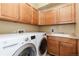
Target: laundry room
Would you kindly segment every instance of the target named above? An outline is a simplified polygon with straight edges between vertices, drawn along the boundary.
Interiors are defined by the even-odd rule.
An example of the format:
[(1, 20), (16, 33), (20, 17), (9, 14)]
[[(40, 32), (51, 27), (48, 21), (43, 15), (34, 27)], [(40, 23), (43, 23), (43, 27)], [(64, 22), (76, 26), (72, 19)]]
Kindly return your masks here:
[(40, 3), (42, 2), (38, 3), (28, 3), (24, 2), (26, 3), (0, 3), (0, 53), (1, 51), (0, 56), (79, 56), (79, 39), (78, 41), (79, 37), (79, 3)]

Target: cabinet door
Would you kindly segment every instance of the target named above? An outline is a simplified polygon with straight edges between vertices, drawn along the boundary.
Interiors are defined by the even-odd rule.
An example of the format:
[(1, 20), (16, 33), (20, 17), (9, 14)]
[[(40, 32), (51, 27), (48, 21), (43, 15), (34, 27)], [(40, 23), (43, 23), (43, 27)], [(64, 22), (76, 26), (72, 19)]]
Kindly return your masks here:
[(7, 20), (14, 21), (18, 21), (18, 16), (19, 18), (18, 14), (19, 16), (19, 4), (13, 3), (1, 3), (0, 6), (1, 6), (0, 11), (1, 13), (0, 18), (9, 19)]
[(74, 4), (68, 4), (59, 8), (59, 22), (60, 24), (69, 23), (74, 23), (75, 16), (74, 9)]
[(33, 8), (33, 15), (32, 24), (33, 24), (37, 25), (38, 23), (38, 10), (37, 10)]
[(49, 10), (51, 11), (46, 11), (45, 14), (45, 24), (48, 25), (56, 24), (56, 11), (54, 10)]
[(79, 55), (79, 39), (78, 41), (77, 47), (78, 51), (78, 57)]
[(39, 25), (45, 25), (45, 16), (44, 12), (39, 12)]
[(76, 43), (70, 43), (64, 42), (60, 42), (60, 56), (75, 56), (76, 54)]
[(32, 10), (31, 6), (30, 6), (27, 4), (20, 4), (20, 20), (21, 22), (30, 24), (32, 19)]
[(49, 25), (58, 24), (57, 21), (58, 23), (58, 18), (59, 12), (58, 8), (54, 8), (54, 9), (47, 11), (43, 11), (42, 13), (42, 10), (39, 14), (39, 21), (40, 19), (39, 23), (42, 25)]
[(59, 42), (56, 40), (53, 39), (55, 38), (49, 37), (48, 36), (47, 43), (48, 48), (47, 49), (49, 54), (54, 55), (59, 55)]

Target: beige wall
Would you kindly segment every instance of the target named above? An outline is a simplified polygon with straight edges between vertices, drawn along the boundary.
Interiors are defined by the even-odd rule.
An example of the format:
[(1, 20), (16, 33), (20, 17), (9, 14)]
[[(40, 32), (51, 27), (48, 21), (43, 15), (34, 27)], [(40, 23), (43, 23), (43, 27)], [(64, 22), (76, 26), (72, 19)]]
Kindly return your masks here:
[(45, 32), (52, 32), (52, 29), (54, 29), (54, 32), (59, 32), (68, 33), (71, 34), (69, 33), (74, 33), (75, 31), (75, 24), (61, 25), (47, 26), (39, 26), (41, 27), (32, 25), (18, 23), (8, 22), (4, 21), (0, 21), (0, 34), (9, 33), (16, 33), (20, 30), (24, 30), (26, 32), (38, 32), (36, 31)]
[(41, 26), (40, 29), (41, 32), (46, 32), (49, 33), (47, 32), (52, 32), (52, 29), (54, 29), (54, 32), (60, 33), (64, 33), (69, 34), (75, 33), (75, 24), (67, 24), (63, 25), (59, 25), (47, 26)]
[(3, 21), (0, 21), (0, 34), (7, 33), (15, 33), (19, 31), (17, 30), (24, 30), (26, 32), (34, 32), (38, 31), (39, 27), (37, 26), (25, 24), (16, 23)]
[(54, 29), (54, 32), (59, 32), (70, 33), (74, 33), (75, 31), (75, 24), (61, 25), (47, 26), (40, 26), (40, 27), (32, 25), (24, 24), (18, 23), (8, 22), (4, 21), (0, 21), (0, 34), (9, 33), (16, 33), (20, 30), (24, 30), (26, 32), (35, 32), (39, 31), (44, 32), (52, 32), (52, 29)]

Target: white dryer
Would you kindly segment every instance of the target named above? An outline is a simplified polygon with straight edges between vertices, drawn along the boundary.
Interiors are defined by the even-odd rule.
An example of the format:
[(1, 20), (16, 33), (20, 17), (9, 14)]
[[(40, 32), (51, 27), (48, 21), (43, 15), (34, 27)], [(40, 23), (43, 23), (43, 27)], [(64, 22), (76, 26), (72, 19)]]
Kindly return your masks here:
[[(35, 40), (34, 41), (35, 37), (34, 36), (30, 37), (32, 36), (25, 33), (23, 34), (13, 34), (1, 35), (0, 38), (0, 53), (1, 51), (0, 56), (36, 56), (37, 54), (36, 46), (36, 42), (34, 42)], [(32, 39), (31, 40), (31, 38), (32, 38)]]
[(45, 33), (37, 33), (36, 38), (37, 36), (37, 47), (36, 45), (37, 51), (37, 55), (40, 56), (46, 56), (47, 52), (47, 37)]

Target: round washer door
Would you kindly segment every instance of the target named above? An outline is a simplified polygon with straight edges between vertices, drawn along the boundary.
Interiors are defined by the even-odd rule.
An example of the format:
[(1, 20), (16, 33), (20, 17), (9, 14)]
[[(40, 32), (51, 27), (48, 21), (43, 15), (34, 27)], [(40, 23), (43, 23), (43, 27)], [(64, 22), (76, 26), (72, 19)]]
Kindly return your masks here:
[(40, 43), (39, 49), (39, 53), (40, 55), (44, 55), (46, 53), (47, 49), (47, 38), (46, 37), (42, 38), (42, 39)]
[(26, 44), (19, 48), (13, 55), (14, 56), (36, 56), (37, 53), (35, 45), (31, 44), (33, 43), (30, 43)]

